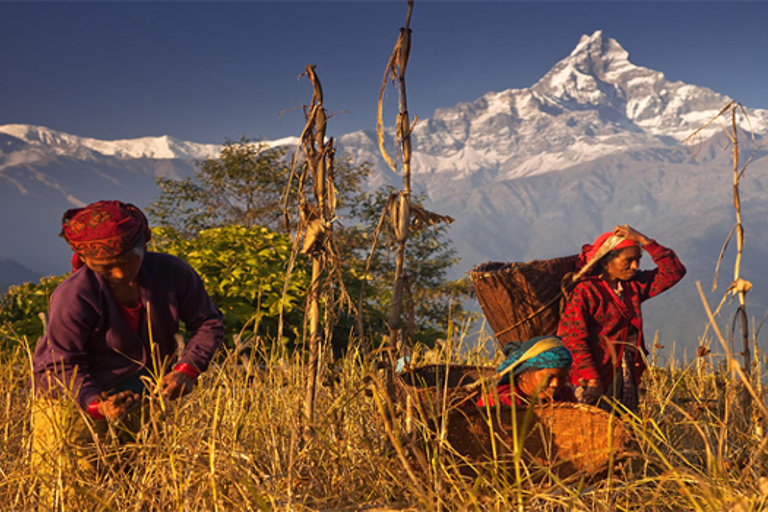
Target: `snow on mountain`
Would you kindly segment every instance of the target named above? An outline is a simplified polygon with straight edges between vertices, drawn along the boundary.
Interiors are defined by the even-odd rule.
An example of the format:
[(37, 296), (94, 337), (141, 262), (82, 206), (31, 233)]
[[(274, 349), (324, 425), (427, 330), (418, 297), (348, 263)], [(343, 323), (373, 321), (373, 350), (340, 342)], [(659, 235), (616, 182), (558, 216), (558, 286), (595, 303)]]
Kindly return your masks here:
[[(529, 88), (490, 92), (474, 101), (436, 110), (431, 119), (420, 120), (413, 129), (413, 189), (425, 196), (425, 207), (456, 219), (447, 232), (462, 259), (455, 273), (460, 276), (482, 261), (522, 261), (572, 254), (603, 231), (626, 222), (675, 249), (690, 271), (685, 281), (649, 305), (646, 320), (674, 339), (695, 341), (705, 321), (695, 286), (696, 281), (711, 282), (715, 260), (733, 224), (730, 142), (719, 122), (701, 129), (693, 147), (680, 143), (718, 113), (731, 99), (703, 87), (666, 80), (663, 73), (635, 65), (620, 44), (598, 32), (583, 36), (572, 52)], [(155, 200), (157, 176), (180, 177), (194, 173), (194, 160), (218, 154), (220, 146), (180, 141), (167, 136), (115, 141), (79, 137), (36, 126), (0, 125), (0, 253), (41, 274), (66, 272), (69, 249), (57, 236), (62, 211), (100, 199), (122, 199), (143, 207)], [(768, 227), (762, 221), (768, 214), (768, 145), (762, 145), (768, 133), (768, 110), (746, 109), (750, 121), (740, 117), (740, 128), (754, 130), (754, 138), (742, 137), (739, 144), (744, 159), (752, 155), (742, 189), (742, 212), (748, 234), (741, 274), (756, 284), (750, 295), (751, 313), (761, 316), (768, 304), (768, 278), (756, 270), (768, 256)], [(375, 171), (368, 186), (402, 186), (402, 176), (383, 163), (374, 131), (359, 131), (338, 137), (338, 154), (349, 154), (355, 162), (371, 162)], [(385, 147), (394, 156), (392, 128), (385, 135)], [(295, 147), (299, 139), (293, 137), (269, 143)], [(727, 289), (727, 271), (719, 275)]]
[[(484, 173), (487, 179), (504, 180), (556, 171), (630, 148), (663, 147), (677, 144), (715, 116), (731, 100), (706, 88), (666, 80), (663, 73), (634, 65), (628, 60), (629, 54), (618, 43), (597, 31), (590, 36), (584, 35), (574, 50), (530, 88), (491, 92), (473, 102), (436, 110), (432, 118), (417, 122), (413, 132), (413, 173), (439, 173), (452, 178), (468, 177), (477, 173)], [(367, 134), (372, 139), (367, 151), (359, 148), (361, 134), (355, 134), (355, 141), (342, 136), (340, 143), (346, 148), (359, 146), (351, 151), (372, 161), (378, 160), (374, 134)], [(759, 134), (768, 131), (768, 111), (748, 109), (750, 127)], [(714, 123), (700, 132), (700, 139), (707, 139), (722, 128)], [(742, 119), (742, 128), (748, 128), (748, 122)]]
[(220, 150), (221, 145), (211, 144), (203, 144), (181, 141), (168, 136), (154, 137), (108, 141), (76, 136), (52, 130), (46, 127), (16, 124), (0, 126), (0, 132), (5, 133), (26, 142), (32, 147), (48, 154), (76, 156), (87, 159), (89, 150), (105, 156), (112, 156), (118, 158), (199, 159), (216, 155)]

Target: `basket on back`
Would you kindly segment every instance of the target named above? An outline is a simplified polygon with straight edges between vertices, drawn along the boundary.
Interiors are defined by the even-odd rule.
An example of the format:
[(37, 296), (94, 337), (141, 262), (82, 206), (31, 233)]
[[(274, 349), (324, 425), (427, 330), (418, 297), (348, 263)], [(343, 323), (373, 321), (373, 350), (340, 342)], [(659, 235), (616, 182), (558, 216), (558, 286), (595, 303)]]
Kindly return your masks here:
[(539, 336), (555, 334), (559, 320), (561, 283), (566, 274), (574, 271), (577, 255), (546, 260), (535, 260), (524, 263), (510, 263), (490, 262), (479, 265), (472, 269), (469, 274), (474, 286), (475, 294), (487, 319), (499, 343), (503, 345), (510, 341), (523, 341)]

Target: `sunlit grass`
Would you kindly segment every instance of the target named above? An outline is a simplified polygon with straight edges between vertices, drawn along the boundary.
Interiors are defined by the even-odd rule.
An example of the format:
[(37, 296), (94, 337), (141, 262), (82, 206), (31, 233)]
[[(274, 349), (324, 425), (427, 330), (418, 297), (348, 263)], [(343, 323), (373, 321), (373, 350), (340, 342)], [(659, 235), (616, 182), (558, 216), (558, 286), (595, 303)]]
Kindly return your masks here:
[[(676, 363), (651, 369), (646, 375), (641, 416), (629, 422), (634, 437), (629, 456), (618, 459), (612, 470), (598, 478), (561, 479), (522, 461), (511, 473), (492, 463), (472, 463), (480, 475), (470, 477), (456, 464), (460, 461), (439, 431), (424, 429), (425, 418), (407, 414), (403, 404), (389, 402), (374, 355), (352, 348), (344, 358), (327, 365), (318, 396), (317, 417), (313, 425), (306, 425), (302, 413), (304, 378), (301, 361), (274, 353), (244, 359), (234, 351), (223, 352), (202, 378), (194, 393), (163, 413), (157, 405), (148, 408), (149, 419), (136, 444), (103, 454), (127, 461), (127, 470), (113, 468), (100, 480), (86, 473), (61, 475), (61, 509), (76, 510), (353, 510), (369, 507), (403, 510), (765, 510), (768, 487), (768, 441), (764, 436), (764, 408), (750, 407), (745, 414), (737, 394), (738, 377), (722, 371), (722, 356), (713, 355), (687, 364)], [(5, 510), (35, 510), (40, 505), (29, 465), (30, 433), (29, 355), (24, 340), (7, 340), (0, 367), (0, 436), (0, 502)], [(485, 350), (462, 348), (463, 334), (432, 351), (415, 351), (414, 361), (496, 365)]]

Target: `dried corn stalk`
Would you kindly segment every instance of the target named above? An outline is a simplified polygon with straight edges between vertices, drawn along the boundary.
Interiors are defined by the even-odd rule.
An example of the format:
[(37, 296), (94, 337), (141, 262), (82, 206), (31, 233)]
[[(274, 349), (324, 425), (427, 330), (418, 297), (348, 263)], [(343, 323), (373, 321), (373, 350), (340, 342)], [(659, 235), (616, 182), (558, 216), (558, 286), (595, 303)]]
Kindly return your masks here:
[[(308, 255), (312, 261), (312, 275), (307, 300), (305, 320), (306, 338), (308, 345), (307, 383), (304, 406), (305, 417), (309, 425), (313, 424), (317, 383), (320, 378), (321, 358), (323, 354), (323, 341), (331, 338), (330, 333), (336, 320), (336, 310), (345, 304), (351, 308), (351, 303), (341, 278), (341, 260), (333, 236), (333, 226), (337, 203), (337, 190), (334, 183), (334, 163), (335, 149), (334, 140), (325, 138), (327, 116), (323, 103), (323, 91), (313, 65), (308, 65), (302, 76), (307, 75), (313, 86), (313, 95), (310, 105), (305, 107), (306, 124), (300, 138), (300, 145), (294, 157), (292, 175), (286, 188), (285, 198), (289, 197), (293, 179), (297, 179), (298, 197), (298, 220), (292, 256), (289, 265), (289, 276), (298, 252)], [(325, 333), (321, 333), (321, 309), (323, 316)], [(308, 200), (307, 193), (310, 187), (314, 201)]]
[[(389, 352), (393, 363), (395, 356), (401, 355), (408, 350), (413, 337), (413, 308), (410, 298), (408, 276), (405, 270), (405, 255), (409, 232), (425, 224), (434, 225), (440, 222), (450, 223), (454, 220), (449, 217), (430, 212), (418, 205), (411, 204), (411, 137), (412, 127), (408, 111), (405, 76), (411, 49), (411, 34), (410, 23), (413, 7), (413, 0), (409, 0), (405, 26), (401, 28), (396, 44), (387, 64), (379, 94), (377, 128), (379, 146), (383, 157), (393, 171), (397, 172), (397, 161), (402, 160), (403, 176), (403, 189), (392, 193), (388, 198), (375, 233), (371, 254), (372, 255), (385, 220), (389, 218), (389, 223), (396, 245), (395, 273), (388, 325), (389, 329)], [(395, 146), (397, 153), (395, 158), (391, 157), (386, 150), (384, 143), (383, 105), (384, 93), (389, 81), (397, 84), (399, 112), (397, 116)], [(411, 303), (411, 311), (407, 312), (408, 321), (405, 331), (402, 320), (404, 306)]]
[(384, 149), (383, 120), (383, 98), (388, 79), (398, 84), (398, 97), (399, 111), (396, 124), (396, 146), (401, 153), (403, 168), (403, 190), (388, 200), (387, 207), (391, 226), (394, 232), (397, 246), (395, 273), (388, 325), (389, 325), (389, 344), (392, 358), (398, 348), (402, 349), (402, 329), (401, 320), (405, 280), (404, 269), (405, 256), (411, 213), (411, 176), (410, 171), (411, 143), (410, 139), (411, 131), (407, 102), (405, 74), (410, 54), (411, 42), (410, 22), (413, 6), (413, 0), (409, 0), (405, 26), (400, 29), (399, 36), (386, 68), (379, 97), (377, 130), (380, 149), (384, 158), (393, 170), (396, 171), (396, 164)]
[[(736, 331), (736, 324), (739, 324), (742, 337), (742, 352), (744, 363), (743, 377), (750, 379), (752, 364), (750, 341), (750, 332), (747, 313), (746, 296), (752, 287), (751, 283), (741, 277), (741, 264), (745, 238), (743, 226), (739, 185), (749, 163), (764, 143), (754, 151), (746, 163), (740, 166), (740, 151), (737, 120), (737, 115), (740, 111), (749, 122), (745, 109), (738, 103), (731, 101), (714, 117), (685, 140), (684, 142), (690, 142), (699, 135), (702, 129), (717, 120), (726, 119), (730, 122), (723, 123), (723, 127), (732, 144), (732, 171), (733, 175), (732, 190), (733, 204), (736, 217), (736, 223), (728, 235), (721, 249), (716, 265), (712, 289), (716, 290), (719, 268), (728, 245), (735, 235), (737, 253), (734, 265), (734, 276), (731, 284), (723, 296), (714, 314), (710, 316), (710, 325), (713, 325), (713, 320), (729, 296), (738, 296), (739, 305), (733, 319), (732, 336)], [(745, 390), (742, 394), (742, 403), (746, 411), (748, 406), (749, 396)], [(708, 348), (704, 346), (698, 348), (700, 353), (706, 353)], [(738, 369), (731, 367), (731, 358), (728, 356), (728, 365), (733, 371)], [(748, 381), (745, 389), (750, 387)]]

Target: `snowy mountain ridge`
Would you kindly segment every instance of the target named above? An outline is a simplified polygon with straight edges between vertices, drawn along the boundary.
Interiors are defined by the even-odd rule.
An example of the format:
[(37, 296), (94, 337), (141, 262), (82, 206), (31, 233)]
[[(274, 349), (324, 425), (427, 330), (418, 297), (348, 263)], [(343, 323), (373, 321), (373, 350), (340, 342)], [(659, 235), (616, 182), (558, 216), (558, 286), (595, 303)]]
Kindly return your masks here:
[(61, 156), (63, 155), (87, 158), (89, 151), (118, 158), (199, 159), (217, 155), (222, 147), (216, 144), (202, 144), (182, 141), (166, 135), (159, 137), (148, 137), (110, 141), (72, 135), (39, 126), (14, 124), (0, 126), (0, 133), (4, 133), (28, 143), (32, 147), (46, 154)]
[[(414, 173), (441, 173), (459, 180), (480, 172), (487, 176), (482, 180), (506, 180), (558, 171), (632, 148), (675, 146), (718, 114), (731, 99), (703, 87), (667, 81), (663, 73), (634, 65), (628, 59), (629, 53), (617, 42), (597, 31), (591, 35), (584, 35), (569, 56), (559, 62), (532, 87), (488, 93), (471, 103), (461, 103), (451, 108), (437, 109), (433, 117), (417, 123), (414, 129), (412, 167)], [(341, 146), (361, 160), (378, 161), (378, 150), (374, 133), (341, 136)], [(741, 120), (741, 128), (760, 133), (768, 133), (768, 110), (746, 109), (750, 121)], [(698, 140), (706, 140), (723, 129), (718, 123), (713, 123), (700, 131)]]

